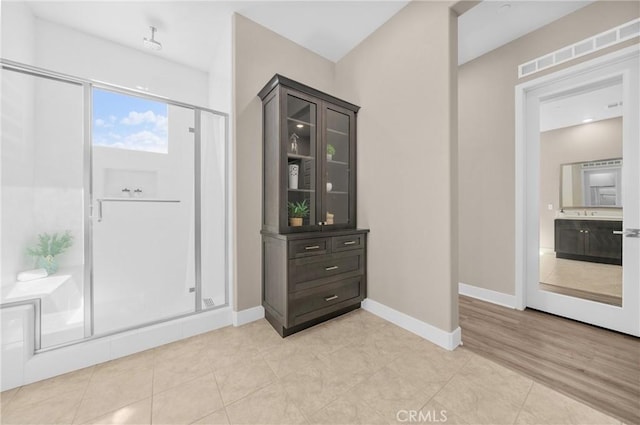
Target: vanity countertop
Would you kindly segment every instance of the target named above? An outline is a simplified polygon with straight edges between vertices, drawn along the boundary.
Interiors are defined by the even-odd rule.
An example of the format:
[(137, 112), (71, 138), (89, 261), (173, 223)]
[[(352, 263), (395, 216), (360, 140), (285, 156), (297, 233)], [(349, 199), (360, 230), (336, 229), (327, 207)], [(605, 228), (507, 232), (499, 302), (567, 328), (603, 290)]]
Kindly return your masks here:
[(623, 221), (623, 218), (619, 216), (618, 217), (614, 216), (588, 216), (580, 215), (582, 216), (572, 215), (563, 215), (565, 216), (556, 217), (556, 219), (565, 220), (587, 220), (610, 221)]

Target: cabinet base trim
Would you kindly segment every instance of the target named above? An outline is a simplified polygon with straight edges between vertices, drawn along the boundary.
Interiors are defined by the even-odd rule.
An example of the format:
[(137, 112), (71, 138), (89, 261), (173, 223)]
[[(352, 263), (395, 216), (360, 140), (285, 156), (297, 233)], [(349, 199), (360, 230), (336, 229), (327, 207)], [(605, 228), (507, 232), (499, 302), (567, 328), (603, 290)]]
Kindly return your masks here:
[(450, 333), (427, 323), (419, 320), (385, 305), (371, 299), (365, 299), (362, 303), (362, 308), (367, 311), (423, 338), (439, 346), (448, 350), (454, 350), (457, 346), (461, 345), (461, 329), (458, 327)]
[(583, 255), (575, 254), (568, 253), (556, 252), (556, 258), (567, 259), (581, 261), (600, 263), (607, 264), (618, 265), (622, 266), (622, 258), (615, 258), (599, 257)]
[(460, 282), (459, 285), (459, 294), (491, 303), (510, 308), (515, 309), (517, 308), (516, 299), (515, 295), (511, 295), (467, 284)]
[(259, 320), (265, 317), (265, 310), (263, 306), (259, 306), (239, 311), (232, 311), (232, 322), (234, 326), (241, 326), (248, 323)]
[(360, 308), (360, 303), (356, 303), (348, 306), (306, 322), (289, 328), (284, 328), (280, 322), (268, 311), (266, 311), (265, 317), (278, 333), (283, 338), (318, 324), (354, 310)]

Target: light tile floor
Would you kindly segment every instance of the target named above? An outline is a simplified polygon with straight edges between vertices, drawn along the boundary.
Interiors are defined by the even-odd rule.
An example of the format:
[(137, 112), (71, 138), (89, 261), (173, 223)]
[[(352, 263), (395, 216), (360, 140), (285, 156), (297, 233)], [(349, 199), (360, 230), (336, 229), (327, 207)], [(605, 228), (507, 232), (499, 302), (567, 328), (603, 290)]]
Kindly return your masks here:
[(540, 282), (557, 286), (616, 297), (622, 297), (622, 266), (556, 258), (554, 253), (546, 253), (540, 256)]
[(479, 424), (616, 424), (620, 422), (521, 375), (478, 356), (461, 347), (450, 353), (365, 311), (358, 310), (282, 340), (264, 319), (238, 328), (229, 327), (116, 360), (2, 393), (1, 421), (5, 424), (369, 424), (424, 423)]

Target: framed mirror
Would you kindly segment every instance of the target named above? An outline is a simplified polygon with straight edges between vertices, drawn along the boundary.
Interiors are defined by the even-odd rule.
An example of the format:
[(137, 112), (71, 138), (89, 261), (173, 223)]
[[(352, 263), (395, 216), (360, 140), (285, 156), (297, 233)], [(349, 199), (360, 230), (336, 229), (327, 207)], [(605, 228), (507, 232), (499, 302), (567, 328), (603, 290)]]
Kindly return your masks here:
[(560, 195), (562, 208), (585, 208), (589, 207), (606, 208), (622, 208), (621, 186), (622, 172), (622, 158), (616, 158), (592, 161), (562, 164), (561, 169)]

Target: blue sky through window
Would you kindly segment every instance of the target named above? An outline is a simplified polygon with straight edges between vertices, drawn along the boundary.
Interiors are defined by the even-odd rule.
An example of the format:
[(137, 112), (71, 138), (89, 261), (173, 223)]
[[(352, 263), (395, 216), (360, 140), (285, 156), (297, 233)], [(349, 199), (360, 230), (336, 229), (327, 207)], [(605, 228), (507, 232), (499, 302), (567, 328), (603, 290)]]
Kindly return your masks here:
[(93, 145), (159, 153), (168, 153), (168, 111), (167, 104), (146, 99), (98, 89), (93, 89)]

